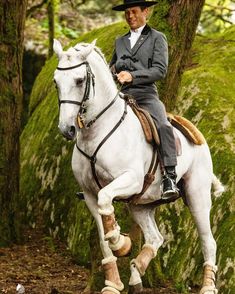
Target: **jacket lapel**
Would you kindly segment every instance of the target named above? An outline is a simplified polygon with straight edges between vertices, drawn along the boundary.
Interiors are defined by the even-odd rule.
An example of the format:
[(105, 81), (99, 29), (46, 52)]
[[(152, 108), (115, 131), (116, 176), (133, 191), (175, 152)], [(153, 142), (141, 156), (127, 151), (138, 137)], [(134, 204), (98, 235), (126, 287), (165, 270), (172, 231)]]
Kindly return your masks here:
[(133, 48), (131, 50), (133, 55), (137, 54), (136, 53), (140, 47), (145, 41), (148, 38), (149, 34), (150, 30), (151, 30), (149, 26), (147, 25), (146, 25), (143, 30), (141, 34)]
[(126, 34), (126, 35), (122, 37), (125, 47), (131, 54), (132, 51), (130, 45), (130, 39), (129, 41), (130, 35), (130, 33)]

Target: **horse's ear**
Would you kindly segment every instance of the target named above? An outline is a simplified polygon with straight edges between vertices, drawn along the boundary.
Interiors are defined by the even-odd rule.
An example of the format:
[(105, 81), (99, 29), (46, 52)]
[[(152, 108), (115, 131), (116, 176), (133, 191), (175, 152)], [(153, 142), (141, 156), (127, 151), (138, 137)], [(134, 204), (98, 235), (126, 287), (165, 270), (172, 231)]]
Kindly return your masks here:
[(81, 55), (82, 53), (82, 58), (85, 60), (92, 51), (94, 50), (96, 42), (96, 38), (94, 41), (87, 46), (85, 48), (82, 52)]
[(96, 45), (97, 39), (94, 39), (91, 44), (92, 44), (94, 48)]
[(56, 54), (58, 57), (59, 58), (60, 58), (63, 51), (62, 46), (60, 42), (58, 40), (54, 39), (53, 45), (53, 49)]

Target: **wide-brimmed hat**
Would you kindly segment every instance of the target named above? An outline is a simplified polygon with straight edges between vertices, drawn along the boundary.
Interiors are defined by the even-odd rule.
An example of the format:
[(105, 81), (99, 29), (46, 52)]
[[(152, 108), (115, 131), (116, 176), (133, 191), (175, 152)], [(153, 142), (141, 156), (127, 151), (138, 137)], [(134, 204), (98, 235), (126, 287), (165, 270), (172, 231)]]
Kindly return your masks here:
[(119, 11), (123, 11), (128, 8), (132, 7), (139, 6), (149, 7), (157, 3), (157, 1), (153, 1), (137, 0), (124, 0), (123, 4), (116, 6), (112, 7), (112, 10)]

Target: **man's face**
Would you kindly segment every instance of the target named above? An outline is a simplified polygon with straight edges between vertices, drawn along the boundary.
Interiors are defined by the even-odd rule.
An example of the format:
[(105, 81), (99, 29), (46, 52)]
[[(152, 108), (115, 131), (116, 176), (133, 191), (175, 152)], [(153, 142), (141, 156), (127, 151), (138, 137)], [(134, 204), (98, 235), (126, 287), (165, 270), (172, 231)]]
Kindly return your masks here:
[(134, 7), (132, 7), (125, 10), (125, 17), (127, 22), (129, 26), (132, 30), (138, 29), (140, 27), (145, 25), (146, 24), (146, 20), (148, 13), (148, 8), (144, 8), (143, 10), (138, 6)]

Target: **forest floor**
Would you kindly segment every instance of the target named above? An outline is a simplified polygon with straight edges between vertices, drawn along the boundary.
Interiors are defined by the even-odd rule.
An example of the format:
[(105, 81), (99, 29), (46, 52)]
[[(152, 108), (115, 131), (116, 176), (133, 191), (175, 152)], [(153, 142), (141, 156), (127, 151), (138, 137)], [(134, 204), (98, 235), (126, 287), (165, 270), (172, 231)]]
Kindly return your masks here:
[[(25, 243), (22, 245), (14, 245), (8, 248), (0, 248), (0, 293), (6, 293), (10, 294), (21, 293), (16, 291), (17, 284), (21, 284), (25, 289), (25, 294), (79, 294), (84, 293), (87, 283), (89, 274), (89, 270), (76, 264), (68, 250), (66, 249), (65, 245), (60, 242), (55, 242), (50, 238), (44, 237), (42, 233), (37, 231), (30, 231), (25, 234)], [(143, 294), (157, 293), (162, 294), (174, 294), (178, 293), (170, 286), (166, 286), (158, 289), (145, 289)]]

